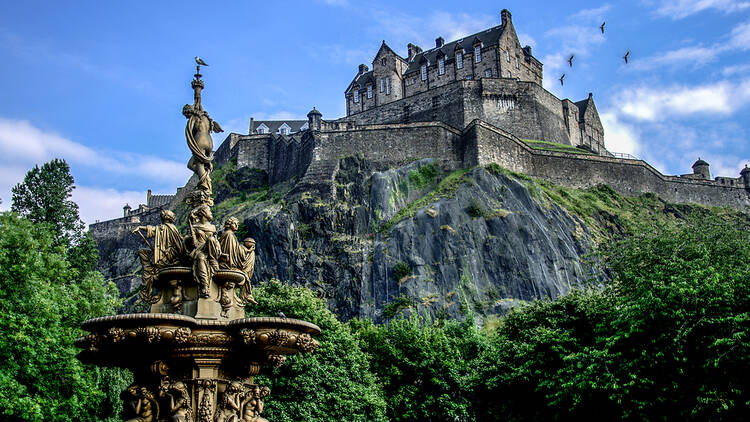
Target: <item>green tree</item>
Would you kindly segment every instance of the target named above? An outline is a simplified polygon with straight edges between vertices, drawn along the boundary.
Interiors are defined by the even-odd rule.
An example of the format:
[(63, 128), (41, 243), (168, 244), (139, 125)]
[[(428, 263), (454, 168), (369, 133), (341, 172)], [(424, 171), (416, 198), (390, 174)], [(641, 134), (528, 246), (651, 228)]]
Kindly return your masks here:
[(60, 159), (55, 159), (40, 166), (36, 166), (25, 175), (24, 181), (12, 188), (12, 204), (11, 209), (30, 221), (39, 224), (46, 224), (53, 235), (53, 244), (65, 246), (71, 268), (76, 272), (74, 278), (84, 277), (86, 273), (95, 269), (98, 259), (98, 252), (95, 241), (88, 232), (84, 232), (84, 223), (79, 219), (78, 205), (70, 199), (74, 187), (74, 180), (67, 163)]
[(705, 217), (700, 224), (687, 224), (662, 227), (625, 239), (607, 249), (604, 258), (614, 277), (610, 285), (602, 290), (576, 291), (555, 301), (541, 301), (515, 310), (502, 320), (481, 365), (475, 381), (477, 411), (481, 420), (553, 420), (557, 419), (638, 420), (744, 420), (750, 418), (750, 392), (746, 389), (750, 354), (750, 231)]
[(119, 406), (118, 394), (126, 385), (126, 381), (120, 371), (85, 367), (75, 357), (78, 349), (72, 344), (75, 338), (83, 334), (78, 327), (82, 320), (113, 313), (119, 302), (117, 290), (112, 283), (105, 284), (100, 274), (92, 271), (83, 273), (70, 267), (64, 247), (56, 244), (48, 224), (35, 224), (13, 213), (0, 213), (0, 353), (0, 413), (5, 421), (91, 421), (114, 420)]
[(72, 245), (78, 235), (83, 229), (83, 223), (79, 220), (78, 205), (70, 199), (74, 187), (74, 180), (67, 163), (61, 159), (55, 159), (40, 166), (37, 165), (26, 174), (23, 181), (12, 188), (12, 201), (11, 210), (35, 223), (47, 223), (54, 234), (55, 244)]
[(257, 383), (271, 387), (271, 394), (267, 400), (263, 416), (275, 422), (305, 421), (310, 422), (326, 421), (369, 422), (385, 421), (385, 405), (381, 390), (369, 369), (367, 355), (361, 350), (357, 341), (346, 325), (340, 322), (333, 313), (328, 310), (325, 302), (308, 289), (284, 285), (277, 280), (272, 280), (253, 291), (259, 305), (248, 307), (247, 316), (261, 316), (276, 315), (282, 310), (288, 318), (304, 319), (319, 326), (323, 332), (317, 338), (321, 345), (314, 353), (291, 356), (283, 366), (273, 370), (273, 377), (258, 376)]
[(384, 325), (376, 325), (369, 321), (354, 320), (349, 323), (360, 340), (362, 347), (370, 356), (373, 371), (383, 384), (390, 418), (394, 421), (461, 421), (474, 420), (471, 405), (470, 376), (475, 370), (476, 361), (486, 342), (485, 337), (475, 326), (473, 319), (462, 322), (441, 320), (433, 322), (430, 318), (412, 314), (408, 319), (402, 316)]

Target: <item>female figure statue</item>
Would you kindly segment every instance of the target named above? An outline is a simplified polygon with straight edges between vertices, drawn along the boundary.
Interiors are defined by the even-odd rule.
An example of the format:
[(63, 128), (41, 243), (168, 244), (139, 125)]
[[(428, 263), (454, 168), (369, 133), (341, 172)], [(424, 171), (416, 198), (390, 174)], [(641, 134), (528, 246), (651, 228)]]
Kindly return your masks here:
[(251, 279), (254, 271), (255, 257), (255, 241), (251, 238), (246, 238), (242, 244), (237, 240), (235, 233), (239, 227), (239, 221), (234, 217), (230, 217), (225, 223), (224, 230), (219, 239), (219, 242), (224, 259), (220, 262), (220, 266), (224, 268), (235, 269), (241, 271), (245, 274), (245, 281), (239, 286), (241, 287), (240, 300), (244, 303), (250, 303), (257, 304), (252, 295)]
[(183, 114), (188, 120), (185, 131), (188, 146), (193, 154), (187, 165), (199, 178), (198, 189), (211, 192), (212, 188), (211, 183), (210, 176), (213, 166), (212, 162), (213, 158), (213, 143), (210, 132), (224, 132), (217, 122), (213, 121), (205, 111), (201, 108), (199, 104), (194, 105), (185, 105), (183, 108)]
[(195, 208), (190, 214), (190, 235), (193, 248), (189, 255), (193, 261), (193, 276), (195, 281), (199, 287), (199, 293), (200, 297), (206, 298), (210, 296), (210, 291), (209, 287), (214, 273), (219, 270), (218, 259), (221, 253), (219, 244), (215, 236), (216, 230), (215, 226), (211, 224), (212, 214), (208, 205), (203, 204)]
[(240, 394), (243, 388), (241, 383), (234, 381), (227, 386), (223, 394), (215, 420), (215, 422), (239, 422), (240, 404)]

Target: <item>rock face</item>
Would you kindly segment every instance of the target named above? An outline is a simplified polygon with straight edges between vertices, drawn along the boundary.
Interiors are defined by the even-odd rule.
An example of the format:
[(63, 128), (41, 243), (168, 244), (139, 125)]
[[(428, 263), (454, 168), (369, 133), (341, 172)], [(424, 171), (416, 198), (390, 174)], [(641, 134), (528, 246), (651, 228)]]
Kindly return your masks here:
[[(542, 199), (535, 186), (521, 178), (477, 168), (443, 174), (430, 159), (413, 162), (401, 168), (376, 171), (371, 163), (355, 158), (342, 158), (335, 179), (335, 199), (323, 199), (310, 192), (295, 193), (280, 200), (267, 199), (253, 204), (241, 203), (227, 209), (214, 220), (218, 227), (231, 214), (242, 221), (241, 232), (256, 239), (257, 249), (254, 284), (273, 278), (319, 290), (332, 310), (345, 319), (357, 316), (377, 320), (388, 319), (401, 310), (426, 310), (433, 315), (454, 318), (502, 313), (517, 302), (557, 296), (582, 283), (602, 281), (603, 275), (584, 263), (593, 243), (584, 224), (558, 206)], [(131, 242), (121, 238), (99, 243), (103, 253), (102, 262), (114, 262), (112, 267), (103, 269), (109, 277), (122, 276), (121, 271), (133, 271), (121, 262), (133, 255)], [(248, 188), (248, 181), (241, 181), (244, 193)]]

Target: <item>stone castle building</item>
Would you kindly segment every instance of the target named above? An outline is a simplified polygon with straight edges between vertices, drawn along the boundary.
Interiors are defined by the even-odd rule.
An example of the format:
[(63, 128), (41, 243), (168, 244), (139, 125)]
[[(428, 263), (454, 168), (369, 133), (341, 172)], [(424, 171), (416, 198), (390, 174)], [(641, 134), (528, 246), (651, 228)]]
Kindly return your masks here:
[(561, 100), (543, 88), (543, 64), (534, 57), (530, 46), (521, 47), (509, 10), (502, 10), (500, 25), (448, 43), (441, 36), (436, 39), (434, 48), (425, 51), (413, 44), (407, 45), (408, 57), (404, 58), (395, 53), (384, 41), (372, 62), (372, 71), (363, 63), (345, 92), (347, 120), (362, 124), (385, 123), (402, 123), (414, 121), (441, 121), (455, 128), (461, 129), (477, 118), (505, 130), (522, 139), (543, 140), (584, 148), (602, 155), (609, 155), (604, 146), (603, 128), (591, 94), (581, 101)]
[[(304, 120), (250, 121), (248, 134), (230, 133), (214, 153), (217, 166), (235, 159), (238, 168), (249, 167), (264, 170), (269, 184), (295, 180), (291, 194), (310, 191), (329, 198), (337, 195), (335, 180), (342, 157), (358, 156), (372, 163), (376, 170), (399, 166), (416, 159), (433, 158), (445, 171), (495, 163), (510, 170), (549, 180), (562, 185), (583, 188), (605, 183), (626, 196), (651, 192), (670, 202), (725, 206), (745, 210), (750, 209), (750, 168), (745, 167), (738, 177), (711, 177), (708, 163), (700, 159), (694, 164), (692, 173), (678, 176), (664, 175), (644, 161), (606, 150), (603, 128), (591, 93), (581, 101), (561, 100), (542, 87), (542, 63), (533, 56), (530, 46), (521, 47), (509, 11), (502, 10), (500, 25), (448, 43), (439, 37), (434, 48), (426, 50), (409, 43), (407, 58), (401, 57), (383, 42), (372, 63), (372, 71), (363, 63), (345, 91), (347, 116), (333, 120), (323, 120), (321, 112), (313, 108)], [(116, 230), (119, 225), (156, 218), (160, 208), (173, 208), (184, 199), (182, 187), (175, 195), (147, 195), (147, 202), (134, 210), (127, 206), (123, 218), (92, 224), (91, 229), (95, 236)]]

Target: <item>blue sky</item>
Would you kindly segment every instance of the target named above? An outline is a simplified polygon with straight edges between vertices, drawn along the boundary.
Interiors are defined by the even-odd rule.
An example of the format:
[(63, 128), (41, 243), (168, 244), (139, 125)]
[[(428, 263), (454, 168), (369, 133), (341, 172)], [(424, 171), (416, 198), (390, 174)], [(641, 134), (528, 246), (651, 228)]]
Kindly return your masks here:
[[(592, 91), (605, 126), (605, 143), (609, 150), (634, 154), (668, 174), (687, 173), (698, 156), (710, 162), (713, 174), (735, 177), (750, 157), (750, 0), (637, 0), (625, 2), (493, 1), (397, 1), (310, 0), (300, 1), (207, 3), (182, 1), (138, 2), (5, 2), (0, 20), (0, 184), (1, 210), (10, 207), (10, 190), (33, 165), (61, 156), (69, 162), (78, 187), (74, 195), (86, 222), (120, 216), (125, 201), (133, 205), (144, 201), (146, 188), (158, 193), (172, 193), (189, 178), (181, 105), (192, 102), (191, 81), (194, 55), (202, 56), (210, 65), (205, 71), (204, 106), (226, 131), (246, 133), (249, 119), (302, 118), (315, 105), (326, 120), (345, 114), (343, 92), (361, 62), (370, 64), (383, 39), (402, 56), (409, 41), (429, 49), (439, 35), (449, 41), (498, 24), (502, 7), (510, 10), (522, 43), (532, 45), (534, 55), (545, 64), (545, 87), (561, 98), (582, 100)], [(574, 68), (568, 68), (567, 57), (575, 53)], [(621, 58), (629, 49), (631, 61), (627, 66)], [(213, 136), (217, 146), (225, 138), (223, 134)], [(566, 75), (564, 87), (557, 82), (563, 71)], [(603, 37), (597, 26), (607, 21)]]

